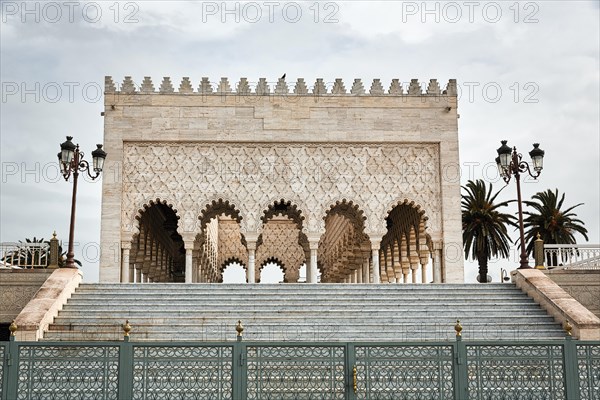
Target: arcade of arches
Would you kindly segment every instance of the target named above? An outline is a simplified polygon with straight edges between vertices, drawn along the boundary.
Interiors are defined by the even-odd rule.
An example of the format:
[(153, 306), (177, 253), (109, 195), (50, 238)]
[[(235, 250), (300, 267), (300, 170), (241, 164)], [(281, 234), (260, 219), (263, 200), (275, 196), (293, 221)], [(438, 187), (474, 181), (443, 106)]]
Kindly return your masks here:
[(427, 82), (393, 80), (387, 89), (378, 78), (367, 88), (359, 78), (347, 89), (339, 78), (330, 89), (320, 77), (310, 89), (303, 77), (291, 89), (283, 78), (269, 84), (263, 77), (253, 90), (245, 76), (234, 86), (226, 77), (215, 83), (204, 77), (199, 87), (192, 88), (190, 78), (183, 78), (178, 91), (171, 78), (164, 78), (158, 89), (147, 76), (137, 84), (127, 76), (120, 85), (106, 76), (104, 103), (104, 143), (107, 154), (102, 181), (102, 205), (99, 274), (99, 282), (222, 282), (224, 267), (234, 264), (244, 267), (248, 282), (265, 282), (265, 266), (279, 265), (285, 282), (379, 282), (383, 283), (424, 282), (460, 283), (464, 281), (460, 200), (460, 171), (458, 137), (458, 101), (456, 80), (450, 80), (444, 90), (435, 78)]
[(442, 282), (443, 272), (440, 245), (435, 247), (427, 231), (425, 212), (420, 207), (406, 200), (389, 210), (386, 220), (387, 231), (383, 237), (371, 237), (365, 233), (365, 217), (359, 206), (345, 200), (331, 205), (325, 216), (325, 231), (320, 237), (306, 236), (303, 213), (292, 203), (283, 199), (270, 205), (261, 215), (262, 227), (254, 237), (244, 235), (240, 227), (241, 215), (235, 205), (221, 199), (207, 205), (199, 217), (200, 233), (193, 237), (186, 236), (179, 225), (177, 210), (164, 201), (149, 202), (138, 214), (138, 232), (133, 236), (130, 246), (122, 246), (121, 282), (223, 282), (223, 270), (234, 261), (245, 269), (247, 283), (260, 282), (262, 269), (272, 261), (281, 267), (285, 282), (300, 282), (300, 268), (306, 264), (306, 283), (411, 283)]

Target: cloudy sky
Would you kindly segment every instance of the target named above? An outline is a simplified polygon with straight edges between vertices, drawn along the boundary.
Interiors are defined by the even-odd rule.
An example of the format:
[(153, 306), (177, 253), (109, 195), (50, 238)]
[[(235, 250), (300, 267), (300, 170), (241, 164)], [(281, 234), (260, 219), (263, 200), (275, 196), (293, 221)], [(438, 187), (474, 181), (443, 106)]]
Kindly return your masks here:
[[(169, 2), (154, 1), (106, 2), (43, 2), (1, 1), (0, 56), (2, 91), (0, 123), (0, 159), (2, 167), (0, 198), (0, 242), (15, 241), (35, 236), (48, 239), (55, 229), (67, 247), (71, 186), (59, 176), (56, 155), (65, 135), (72, 135), (88, 154), (103, 138), (103, 76), (110, 75), (119, 83), (128, 74), (139, 84), (144, 76), (152, 76), (156, 86), (163, 76), (171, 76), (175, 87), (183, 76), (189, 76), (195, 88), (204, 75), (215, 81), (228, 76), (232, 84), (242, 76), (255, 81), (262, 76), (273, 82), (285, 72), (289, 83), (302, 76), (309, 83), (320, 77), (329, 82), (342, 77), (348, 89), (354, 78), (362, 78), (368, 87), (372, 78), (380, 78), (388, 86), (393, 77), (405, 82), (417, 77), (423, 83), (434, 77), (444, 84), (452, 77), (459, 83), (459, 128), (461, 181), (483, 178), (502, 188), (493, 161), (502, 138), (527, 154), (535, 141), (546, 151), (545, 168), (538, 181), (527, 180), (523, 185), (524, 197), (549, 188), (566, 193), (566, 204), (586, 203), (576, 211), (588, 228), (590, 243), (600, 243), (599, 202), (600, 198), (599, 1), (577, 1), (369, 2), (365, 1)], [(76, 257), (84, 262), (85, 281), (97, 281), (102, 183), (80, 180), (76, 230)], [(498, 260), (491, 263), (491, 274), (497, 282), (500, 268), (514, 269), (519, 262), (516, 254), (509, 260)], [(502, 199), (513, 199), (517, 193), (513, 182), (501, 192)], [(475, 282), (476, 266), (466, 263), (466, 282)]]

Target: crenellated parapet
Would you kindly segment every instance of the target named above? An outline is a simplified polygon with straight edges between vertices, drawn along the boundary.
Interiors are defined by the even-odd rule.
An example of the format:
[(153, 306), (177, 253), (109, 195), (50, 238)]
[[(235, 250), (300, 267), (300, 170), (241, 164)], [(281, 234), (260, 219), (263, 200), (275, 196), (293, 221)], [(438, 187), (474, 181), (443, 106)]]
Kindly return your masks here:
[(120, 85), (115, 84), (111, 76), (105, 76), (105, 93), (146, 94), (184, 94), (225, 95), (229, 94), (242, 95), (314, 95), (357, 96), (437, 96), (441, 95), (452, 96), (457, 96), (457, 86), (456, 79), (450, 79), (443, 91), (437, 79), (430, 79), (426, 85), (413, 78), (408, 82), (402, 82), (398, 79), (393, 79), (386, 91), (380, 79), (373, 79), (368, 92), (361, 79), (354, 79), (348, 91), (342, 79), (338, 78), (328, 84), (321, 78), (317, 78), (312, 86), (308, 86), (303, 78), (298, 78), (294, 84), (288, 84), (284, 78), (280, 78), (275, 82), (268, 82), (266, 78), (260, 78), (254, 83), (243, 77), (232, 87), (228, 78), (223, 77), (217, 82), (211, 82), (208, 77), (203, 77), (195, 88), (189, 77), (184, 77), (176, 91), (170, 77), (163, 77), (157, 91), (150, 77), (145, 77), (140, 84), (135, 83), (130, 76), (126, 76)]

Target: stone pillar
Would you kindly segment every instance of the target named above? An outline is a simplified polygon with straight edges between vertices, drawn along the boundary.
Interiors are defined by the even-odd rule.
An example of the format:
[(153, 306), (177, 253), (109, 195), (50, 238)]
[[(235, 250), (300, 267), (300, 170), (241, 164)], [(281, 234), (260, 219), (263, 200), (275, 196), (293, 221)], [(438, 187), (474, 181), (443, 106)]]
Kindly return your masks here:
[(50, 255), (48, 268), (58, 268), (59, 266), (59, 260), (60, 256), (59, 251), (59, 242), (56, 235), (56, 233), (54, 230), (52, 237), (52, 239), (50, 239), (49, 254)]
[(193, 252), (194, 242), (191, 240), (184, 240), (185, 256), (185, 283), (193, 283), (192, 275), (193, 267), (192, 269)]
[(417, 271), (419, 267), (419, 258), (415, 256), (410, 256), (410, 262), (411, 274), (412, 282), (413, 284), (417, 283)]
[(261, 278), (256, 276), (256, 251), (259, 234), (258, 232), (247, 232), (245, 235), (246, 242), (246, 246), (248, 253), (248, 263), (246, 267), (246, 280), (248, 284), (252, 284), (257, 282), (257, 279)]
[(442, 244), (439, 242), (435, 242), (433, 248), (434, 246), (433, 257), (433, 283), (442, 283), (441, 262), (441, 254)]
[(410, 265), (407, 261), (406, 263), (403, 263), (402, 267), (403, 279), (403, 283), (408, 283), (408, 277), (410, 269)]
[(309, 238), (310, 257), (310, 261), (307, 265), (307, 283), (317, 283), (318, 277), (318, 264), (317, 255), (319, 240), (319, 238), (315, 237), (313, 238)]
[[(394, 265), (393, 272), (394, 270), (394, 282), (397, 283), (402, 283), (403, 271), (401, 263), (396, 263), (398, 264)], [(388, 281), (391, 282), (391, 280), (388, 276)]]
[(247, 283), (256, 283), (256, 277), (255, 258), (256, 246), (256, 242), (247, 242), (248, 255), (247, 276)]
[(544, 252), (544, 243), (540, 236), (539, 232), (536, 239), (534, 243), (534, 250), (535, 268), (538, 269), (546, 269), (544, 265), (544, 261), (545, 257)]
[(135, 281), (135, 264), (131, 263), (130, 262), (129, 273), (129, 278), (128, 282), (132, 283), (133, 282)]
[(372, 263), (373, 273), (373, 283), (380, 283), (380, 276), (379, 255), (380, 241), (379, 237), (375, 238), (371, 238)]
[(357, 283), (357, 277), (356, 270), (352, 270), (349, 277), (350, 279), (350, 283), (354, 283), (353, 284)]
[(202, 283), (205, 282), (204, 275), (202, 259), (200, 258), (199, 258), (197, 267), (198, 281)]
[(121, 265), (121, 283), (129, 283), (129, 271), (131, 242), (122, 242), (121, 245), (122, 250)]
[(421, 283), (427, 283), (427, 266), (429, 259), (429, 251), (426, 249), (420, 251), (420, 256), (419, 260), (421, 267)]
[(363, 283), (370, 283), (370, 267), (369, 258), (367, 257), (366, 256), (364, 260), (363, 271), (363, 280), (362, 278)]
[(356, 279), (356, 283), (363, 283), (363, 273), (364, 265), (362, 265), (359, 269), (355, 270)]

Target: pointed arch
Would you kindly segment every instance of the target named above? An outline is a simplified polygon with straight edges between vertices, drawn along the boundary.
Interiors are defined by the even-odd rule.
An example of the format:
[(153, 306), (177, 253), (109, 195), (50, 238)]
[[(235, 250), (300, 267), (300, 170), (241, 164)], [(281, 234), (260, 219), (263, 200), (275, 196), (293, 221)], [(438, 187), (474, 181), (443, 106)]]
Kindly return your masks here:
[(135, 276), (129, 278), (134, 282), (150, 281), (155, 282), (182, 282), (185, 278), (185, 253), (183, 239), (181, 235), (179, 224), (180, 217), (172, 204), (163, 199), (157, 198), (145, 203), (136, 213), (137, 231), (131, 238), (131, 251), (129, 256), (130, 268)]
[(256, 262), (260, 267), (268, 260), (277, 258), (284, 267), (285, 282), (296, 282), (299, 277), (299, 269), (305, 263), (310, 252), (309, 244), (304, 227), (305, 216), (296, 203), (290, 200), (281, 198), (272, 202), (264, 208), (261, 218), (262, 224), (258, 238), (256, 253)]
[(426, 222), (428, 218), (424, 209), (417, 203), (408, 199), (391, 203), (385, 218), (387, 231), (381, 239), (381, 249), (384, 253), (389, 248), (398, 247), (399, 262), (394, 267), (396, 282), (408, 282), (410, 277), (410, 281), (414, 283), (418, 282), (417, 271), (421, 268), (421, 282), (427, 282), (426, 272), (428, 264), (433, 252), (431, 238), (427, 231)]
[(304, 223), (305, 217), (302, 212), (297, 203), (290, 200), (286, 200), (283, 198), (272, 202), (264, 209), (263, 214), (261, 217), (262, 224), (264, 225), (271, 219), (276, 216), (281, 215), (285, 215), (296, 224), (297, 228), (302, 232), (304, 227)]
[(246, 266), (241, 263), (241, 260), (235, 258), (231, 258), (222, 263), (220, 269), (220, 273), (222, 278), (221, 282), (229, 281), (226, 283), (247, 283)]
[(364, 231), (366, 226), (367, 217), (363, 210), (354, 201), (343, 198), (334, 202), (330, 203), (329, 208), (325, 212), (323, 216), (323, 220), (326, 220), (327, 216), (334, 214), (339, 214), (344, 216), (351, 220), (357, 229), (358, 230)]
[(221, 272), (229, 265), (233, 263), (237, 263), (238, 264), (245, 270), (246, 270), (247, 266), (244, 262), (244, 261), (237, 257), (233, 256), (223, 260), (219, 268)]
[(242, 217), (240, 210), (228, 200), (219, 197), (206, 204), (198, 217), (200, 221), (200, 233), (196, 235), (193, 248), (197, 249), (196, 258), (194, 263), (199, 282), (222, 282), (224, 267), (233, 259), (245, 268), (248, 264), (248, 257), (245, 238), (241, 231), (240, 224)]
[(355, 281), (358, 269), (362, 275), (362, 270), (369, 259), (369, 254), (370, 244), (369, 238), (365, 231), (366, 216), (359, 206), (352, 201), (344, 198), (331, 204), (324, 216), (325, 231), (321, 237), (319, 244), (318, 257), (322, 266), (322, 282), (330, 282)]
[(421, 219), (425, 222), (425, 226), (427, 227), (426, 222), (430, 219), (426, 212), (424, 207), (421, 204), (407, 198), (403, 198), (402, 200), (396, 200), (389, 203), (386, 208), (385, 218), (387, 218), (393, 210), (402, 205), (406, 205), (412, 208), (420, 215), (421, 215)]
[(223, 198), (218, 198), (218, 199), (206, 204), (200, 213), (199, 217), (198, 217), (201, 222), (201, 232), (205, 229), (207, 223), (212, 219), (220, 215), (225, 215), (230, 217), (238, 223), (242, 221), (243, 217), (240, 211), (234, 204), (229, 202), (229, 200), (223, 200)]

